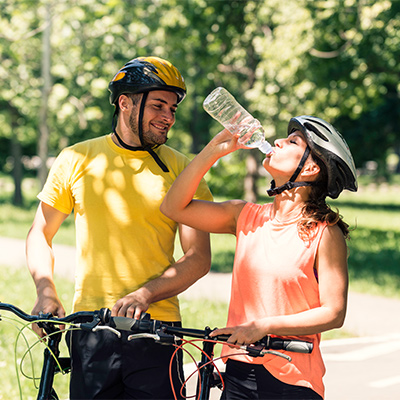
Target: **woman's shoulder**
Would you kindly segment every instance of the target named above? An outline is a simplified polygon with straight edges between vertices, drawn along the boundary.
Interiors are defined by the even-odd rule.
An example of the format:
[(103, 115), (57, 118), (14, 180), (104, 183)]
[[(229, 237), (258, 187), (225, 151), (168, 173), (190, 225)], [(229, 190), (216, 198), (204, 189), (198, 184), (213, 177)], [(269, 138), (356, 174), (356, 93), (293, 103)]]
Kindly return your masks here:
[(260, 214), (269, 216), (270, 213), (272, 209), (272, 203), (262, 204), (258, 204), (249, 202), (245, 202), (244, 208), (248, 214), (256, 214), (254, 215)]
[(241, 206), (240, 213), (238, 216), (238, 221), (237, 225), (245, 229), (256, 226), (264, 224), (265, 220), (270, 218), (271, 208), (272, 210), (272, 204), (259, 204), (248, 202), (243, 202), (245, 203)]
[(337, 242), (335, 241), (345, 242), (345, 238), (343, 232), (340, 227), (336, 224), (333, 225), (325, 223), (321, 223), (322, 229), (323, 227), (322, 237), (323, 239), (328, 241), (329, 242)]

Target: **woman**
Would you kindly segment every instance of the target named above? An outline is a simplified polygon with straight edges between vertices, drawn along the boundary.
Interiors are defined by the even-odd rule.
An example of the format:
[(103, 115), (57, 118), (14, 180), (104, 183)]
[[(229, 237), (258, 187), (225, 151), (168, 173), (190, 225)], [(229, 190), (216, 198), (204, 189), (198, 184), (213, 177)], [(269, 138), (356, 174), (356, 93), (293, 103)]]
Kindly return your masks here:
[(229, 334), (231, 344), (250, 344), (268, 335), (311, 341), (315, 347), (311, 354), (290, 353), (291, 362), (273, 355), (256, 358), (237, 354), (237, 349), (224, 347), (223, 356), (229, 356), (226, 369), (225, 390), (221, 398), (276, 399), (321, 399), (324, 395), (323, 377), (325, 370), (319, 347), (321, 332), (341, 327), (345, 319), (348, 285), (346, 240), (349, 226), (325, 202), (327, 195), (335, 199), (343, 189), (357, 191), (356, 172), (350, 151), (344, 139), (330, 124), (316, 117), (301, 116), (290, 119), (287, 138), (276, 140), (273, 152), (264, 158), (263, 167), (274, 177), (268, 195), (275, 196), (272, 204), (258, 205), (239, 200), (216, 203), (192, 199), (200, 180), (218, 159), (244, 146), (239, 143), (238, 137), (225, 130), (219, 133), (185, 169), (171, 187), (161, 207), (162, 212), (174, 220), (208, 232), (235, 234), (237, 240), (227, 327), (214, 331), (212, 335)]

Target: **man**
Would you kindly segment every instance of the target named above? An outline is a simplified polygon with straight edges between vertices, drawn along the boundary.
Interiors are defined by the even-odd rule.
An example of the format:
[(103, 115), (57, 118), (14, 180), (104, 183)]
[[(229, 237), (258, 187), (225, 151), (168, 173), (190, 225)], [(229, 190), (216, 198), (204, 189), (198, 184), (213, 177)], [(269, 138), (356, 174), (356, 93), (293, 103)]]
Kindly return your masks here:
[[(40, 311), (61, 317), (66, 314), (54, 286), (52, 240), (65, 218), (74, 210), (76, 229), (77, 265), (73, 311), (92, 310), (107, 307), (112, 309), (112, 315), (139, 318), (141, 312), (148, 311), (152, 317), (175, 325), (181, 321), (177, 296), (210, 270), (210, 247), (208, 234), (179, 224), (179, 234), (184, 255), (177, 262), (173, 260), (174, 240), (178, 225), (158, 211), (164, 196), (175, 179), (189, 162), (185, 156), (165, 145), (168, 133), (175, 121), (176, 108), (186, 95), (185, 83), (178, 70), (167, 61), (156, 57), (142, 57), (131, 60), (115, 76), (109, 86), (111, 103), (115, 105), (112, 134), (79, 143), (63, 150), (55, 161), (45, 185), (38, 197), (41, 201), (27, 239), (27, 263), (37, 289), (37, 299), (32, 312), (37, 315)], [(114, 398), (143, 398), (159, 399), (172, 398), (168, 367), (173, 348), (159, 345), (148, 339), (139, 339), (128, 342), (125, 337), (119, 339), (111, 332), (89, 332), (75, 331), (67, 337), (72, 361), (70, 393), (71, 399)], [(173, 378), (176, 394), (180, 390), (183, 374), (180, 362), (173, 367)], [(204, 181), (195, 197), (202, 199), (211, 199), (211, 194)]]

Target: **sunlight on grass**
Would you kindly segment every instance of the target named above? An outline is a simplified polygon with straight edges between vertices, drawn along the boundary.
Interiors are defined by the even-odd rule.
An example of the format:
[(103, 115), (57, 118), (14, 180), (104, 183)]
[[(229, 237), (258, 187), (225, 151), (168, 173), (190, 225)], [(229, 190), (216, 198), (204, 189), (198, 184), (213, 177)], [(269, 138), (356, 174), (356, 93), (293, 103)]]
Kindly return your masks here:
[[(1, 363), (3, 382), (0, 388), (0, 400), (19, 399), (14, 357), (14, 345), (18, 332), (14, 325), (20, 326), (19, 322), (9, 323), (9, 318), (19, 321), (12, 314), (2, 311), (2, 319), (0, 323), (0, 360), (6, 360)], [(182, 299), (180, 302), (183, 326), (188, 328), (203, 329), (208, 326), (212, 329), (218, 327), (225, 327), (229, 304), (221, 302), (214, 302), (210, 299), (192, 300)], [(24, 269), (17, 269), (1, 266), (1, 270), (3, 278), (0, 282), (1, 301), (12, 304), (29, 313), (33, 306), (36, 296), (34, 286), (28, 271)], [(69, 310), (73, 294), (73, 283), (67, 280), (56, 278), (56, 284), (60, 297), (64, 303), (65, 308)], [(55, 387), (61, 399), (68, 399), (69, 376), (57, 375), (55, 379)], [(35, 399), (37, 391), (31, 380), (23, 377), (19, 371), (23, 396), (24, 399)], [(32, 350), (33, 363), (35, 370), (35, 376), (40, 376), (43, 347), (38, 344)], [(323, 335), (323, 340), (351, 336), (339, 329)], [(26, 351), (26, 346), (21, 340), (17, 349), (18, 364)], [(27, 375), (32, 375), (29, 357), (24, 360), (23, 368)], [(184, 347), (191, 352), (196, 359), (200, 360), (200, 352), (189, 345)], [(68, 354), (64, 339), (61, 343), (61, 352), (64, 357)], [(31, 344), (36, 341), (35, 336), (27, 331), (27, 338)], [(215, 349), (215, 356), (219, 357), (222, 346), (218, 344)], [(192, 363), (191, 358), (185, 354), (184, 363)]]
[[(392, 297), (400, 297), (400, 191), (399, 187), (379, 188), (367, 189), (363, 188), (357, 193), (344, 192), (340, 198), (330, 202), (333, 207), (337, 207), (352, 230), (349, 245), (349, 270), (351, 290)], [(0, 282), (0, 300), (17, 306), (27, 312), (31, 311), (36, 297), (34, 285), (27, 269), (16, 270), (12, 268), (0, 267), (3, 278)], [(3, 311), (0, 326), (0, 365), (2, 369), (3, 383), (0, 388), (0, 400), (19, 399), (14, 361), (14, 344), (18, 331), (14, 326), (6, 322), (6, 315)], [(191, 301), (181, 299), (183, 326), (201, 329), (208, 325), (212, 328), (225, 326), (228, 304), (214, 302), (210, 299)], [(12, 206), (6, 198), (4, 192), (0, 194), (0, 236), (4, 236), (25, 239), (34, 217), (37, 203), (33, 196), (28, 202), (29, 206), (22, 208)], [(232, 268), (235, 248), (235, 237), (231, 235), (211, 235), (212, 255), (212, 270), (220, 272), (230, 272)], [(73, 245), (75, 239), (74, 220), (70, 215), (55, 238), (55, 243)], [(56, 283), (60, 297), (69, 313), (74, 289), (72, 282), (57, 278)], [(57, 376), (56, 386), (61, 398), (68, 399), (68, 376)], [(36, 399), (36, 390), (30, 381), (21, 377), (22, 389), (25, 399)], [(353, 335), (341, 329), (328, 332), (322, 335), (323, 340), (345, 338)], [(42, 350), (41, 346), (36, 346), (33, 351), (36, 374), (40, 372)], [(16, 358), (20, 360), (26, 349), (21, 341)], [(177, 260), (182, 254), (177, 238), (175, 256)], [(27, 358), (24, 362), (24, 370), (29, 371), (29, 362)], [(68, 353), (62, 340), (62, 354)], [(216, 355), (221, 351), (217, 346)], [(199, 352), (194, 353), (199, 358)]]
[[(2, 319), (0, 323), (0, 360), (5, 360), (1, 371), (2, 377), (2, 385), (0, 385), (0, 400), (19, 399), (19, 394), (15, 364), (15, 354), (17, 355), (19, 369), (21, 360), (27, 350), (27, 346), (21, 336), (16, 353), (14, 349), (14, 345), (18, 334), (18, 329), (21, 329), (20, 320), (11, 313), (5, 311), (1, 311)], [(31, 313), (36, 296), (36, 292), (33, 282), (27, 269), (16, 269), (3, 266), (0, 266), (1, 273), (3, 278), (0, 281), (1, 302), (13, 304), (27, 313)], [(73, 290), (73, 286), (72, 282), (56, 278), (56, 283), (60, 297), (64, 301), (66, 309), (70, 308), (70, 299), (72, 299)], [(18, 372), (21, 382), (22, 393), (24, 399), (35, 399), (37, 391), (32, 380), (24, 377), (19, 370)], [(57, 375), (55, 379), (55, 386), (61, 399), (68, 399), (69, 376)], [(38, 343), (32, 350), (33, 364), (36, 377), (40, 376), (42, 359), (44, 347)], [(27, 375), (32, 377), (32, 366), (30, 362), (30, 357), (28, 354), (22, 365), (23, 370)], [(29, 343), (31, 344), (35, 343), (37, 339), (35, 335), (25, 328), (24, 332)], [(63, 339), (60, 348), (62, 355), (67, 355), (68, 351)]]

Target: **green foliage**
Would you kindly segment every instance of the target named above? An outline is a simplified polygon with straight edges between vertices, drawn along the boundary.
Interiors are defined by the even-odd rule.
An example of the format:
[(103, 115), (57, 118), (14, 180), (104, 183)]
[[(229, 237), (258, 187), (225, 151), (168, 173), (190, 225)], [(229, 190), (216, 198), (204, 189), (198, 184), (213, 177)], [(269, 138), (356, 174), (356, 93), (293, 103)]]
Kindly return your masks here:
[[(16, 238), (25, 240), (33, 221), (39, 201), (36, 197), (38, 190), (38, 185), (36, 180), (31, 178), (26, 178), (23, 182), (23, 189), (25, 201), (24, 207), (19, 207), (12, 205), (12, 199), (13, 185), (9, 176), (2, 176), (0, 173), (0, 236)], [(73, 214), (64, 221), (54, 239), (54, 243), (71, 245), (75, 245), (75, 231)]]
[(235, 153), (232, 153), (218, 161), (211, 169), (206, 178), (212, 192), (220, 196), (222, 194), (229, 198), (243, 198), (244, 195), (242, 182), (246, 173), (246, 165), (244, 160), (239, 152)]
[[(112, 107), (108, 101), (107, 85), (118, 69), (131, 58), (151, 54), (169, 59), (178, 67), (186, 79), (188, 96), (179, 109), (169, 143), (185, 153), (197, 153), (220, 128), (202, 109), (202, 101), (215, 86), (225, 86), (262, 122), (270, 140), (285, 134), (288, 119), (293, 115), (316, 114), (332, 122), (344, 135), (352, 148), (357, 165), (361, 168), (367, 160), (376, 160), (379, 165), (379, 173), (387, 178), (386, 159), (390, 151), (398, 153), (399, 87), (399, 1), (384, 0), (359, 2), (355, 0), (311, 1), (167, 0), (86, 0), (82, 1), (28, 0), (15, 0), (0, 3), (0, 77), (3, 83), (0, 92), (0, 169), (8, 173), (14, 168), (9, 146), (12, 140), (21, 146), (23, 156), (34, 157), (38, 141), (43, 83), (41, 72), (46, 11), (51, 13), (51, 88), (47, 121), (50, 130), (49, 155), (54, 156), (66, 145), (108, 133), (111, 128)], [(241, 196), (244, 175), (243, 160), (239, 159), (228, 170), (237, 182), (222, 183), (227, 175), (211, 174), (211, 181), (219, 195)], [(34, 166), (24, 157), (25, 175)]]
[[(180, 301), (182, 319), (182, 326), (200, 329), (204, 329), (207, 325), (212, 329), (217, 327), (221, 328), (226, 326), (228, 311), (228, 304), (221, 302), (213, 302), (212, 299), (190, 300), (185, 299)], [(200, 352), (189, 345), (184, 347), (199, 361), (200, 359)], [(184, 364), (193, 364), (192, 358), (184, 353)], [(215, 356), (218, 357), (221, 351), (221, 345), (217, 345), (215, 348)], [(201, 347), (201, 342), (195, 342), (195, 344)]]
[(211, 270), (216, 272), (227, 273), (232, 271), (235, 253), (236, 239), (235, 235), (221, 234), (211, 234), (212, 261)]
[(333, 121), (347, 139), (357, 164), (361, 168), (368, 159), (378, 161), (381, 175), (386, 173), (386, 160), (389, 149), (399, 146), (399, 138), (396, 133), (399, 119), (398, 79), (400, 70), (398, 64), (400, 39), (398, 35), (400, 6), (398, 1), (367, 1), (362, 3), (353, 0), (344, 2), (339, 1), (327, 2), (308, 2), (307, 7), (311, 12), (315, 25), (314, 45), (309, 58), (312, 63), (307, 78), (314, 82), (316, 95), (320, 100), (315, 111)]
[[(395, 183), (392, 187), (385, 184), (378, 186), (368, 177), (361, 179), (362, 184), (358, 193), (343, 192), (337, 200), (329, 200), (332, 207), (338, 208), (345, 221), (350, 224), (351, 238), (349, 242), (349, 269), (351, 289), (396, 297), (400, 297), (400, 272), (398, 267), (400, 260), (400, 253), (398, 244), (400, 239), (400, 191), (399, 187), (400, 177), (396, 176), (392, 179)], [(0, 197), (0, 236), (4, 236), (25, 239), (32, 222), (36, 207), (36, 203), (31, 189), (30, 196), (26, 196), (27, 200), (31, 199), (31, 206), (25, 210), (11, 205), (11, 185), (7, 183), (10, 178), (1, 178), (0, 183), (2, 189)], [(223, 235), (211, 234), (212, 258), (212, 270), (216, 272), (228, 272), (232, 271), (235, 249), (235, 237), (231, 235)], [(75, 233), (73, 216), (70, 216), (62, 225), (55, 238), (55, 243), (62, 244), (75, 245)], [(176, 244), (175, 258), (181, 257), (182, 253), (178, 238)], [(262, 196), (259, 202), (271, 202), (270, 197)], [(226, 198), (216, 196), (217, 202)], [(26, 184), (27, 191), (33, 184)], [(231, 184), (230, 180), (226, 177), (226, 183)]]

